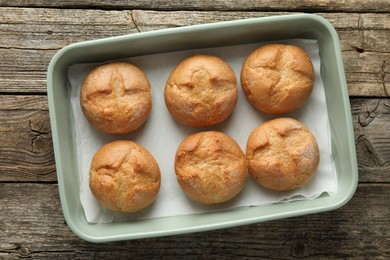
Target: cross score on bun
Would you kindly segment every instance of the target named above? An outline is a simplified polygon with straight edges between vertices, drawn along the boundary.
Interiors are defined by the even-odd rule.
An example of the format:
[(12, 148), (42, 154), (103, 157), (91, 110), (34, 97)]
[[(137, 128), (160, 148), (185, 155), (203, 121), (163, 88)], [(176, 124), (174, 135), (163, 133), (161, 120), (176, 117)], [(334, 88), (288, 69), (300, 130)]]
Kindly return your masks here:
[(258, 183), (267, 188), (274, 190), (289, 190), (303, 186), (310, 181), (315, 174), (319, 164), (320, 157), (318, 145), (316, 140), (312, 133), (300, 122), (294, 119), (288, 118), (279, 118), (263, 123), (253, 130), (248, 139), (247, 143), (246, 152), (247, 166), (250, 173)]
[(189, 126), (198, 127), (214, 125), (223, 121), (232, 113), (236, 104), (238, 95), (237, 82), (234, 72), (227, 63), (215, 56), (201, 55), (195, 55), (184, 60), (177, 65), (170, 75), (166, 83), (164, 94), (166, 105), (170, 113), (176, 121)]
[(115, 62), (113, 63), (105, 64), (97, 67), (90, 72), (85, 79), (82, 86), (80, 96), (80, 102), (83, 113), (90, 123), (97, 129), (104, 133), (113, 134), (123, 134), (128, 133), (139, 128), (147, 119), (151, 110), (152, 105), (150, 84), (144, 72), (135, 66), (125, 62)]
[(102, 204), (108, 208), (116, 211), (129, 212), (133, 212), (138, 211), (147, 207), (155, 200), (160, 188), (160, 169), (155, 159), (147, 150), (137, 143), (125, 140), (119, 140), (107, 144), (101, 147), (95, 154), (92, 160), (89, 175), (90, 173), (89, 185), (92, 192), (96, 199)]
[(247, 179), (247, 172), (245, 162), (245, 156), (243, 152), (235, 141), (224, 133), (213, 131), (207, 131), (193, 134), (184, 139), (177, 149), (175, 160), (175, 170), (178, 181), (183, 191), (192, 199), (203, 204), (212, 204), (221, 203), (229, 200), (236, 196), (244, 187)]
[(291, 112), (302, 106), (306, 102), (312, 91), (314, 80), (314, 71), (312, 63), (307, 54), (300, 48), (292, 45), (274, 44), (269, 44), (261, 47), (252, 52), (247, 58), (243, 64), (241, 72), (241, 85), (250, 103), (258, 109), (269, 114), (282, 114)]

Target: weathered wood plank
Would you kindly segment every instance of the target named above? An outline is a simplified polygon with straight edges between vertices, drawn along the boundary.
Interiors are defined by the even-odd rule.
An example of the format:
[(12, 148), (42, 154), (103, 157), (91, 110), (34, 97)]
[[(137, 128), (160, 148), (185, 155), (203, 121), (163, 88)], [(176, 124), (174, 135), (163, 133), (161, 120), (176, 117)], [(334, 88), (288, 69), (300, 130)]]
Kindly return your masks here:
[[(30, 93), (44, 93), (46, 89), (46, 69), (51, 58), (58, 49), (70, 43), (80, 41), (125, 34), (137, 31), (148, 31), (157, 29), (203, 23), (272, 15), (284, 13), (232, 12), (182, 12), (126, 11), (76, 10), (13, 8), (0, 8), (0, 14), (5, 23), (0, 25), (0, 56), (2, 60), (0, 67), (0, 92), (17, 93), (23, 92)], [(320, 13), (334, 24), (340, 35), (347, 80), (351, 96), (389, 96), (390, 91), (389, 82), (389, 68), (386, 64), (390, 57), (390, 26), (388, 22), (390, 14), (364, 14)]]
[(2, 57), (2, 61), (0, 64), (0, 92), (7, 93), (34, 93), (39, 94), (46, 93), (46, 76), (47, 66), (57, 50), (35, 50), (7, 48), (0, 48), (0, 57)]
[(344, 1), (330, 0), (312, 1), (314, 0), (275, 1), (269, 0), (252, 0), (248, 1), (244, 0), (233, 1), (221, 0), (207, 1), (209, 0), (196, 0), (192, 1), (174, 0), (169, 1), (159, 0), (139, 0), (127, 1), (123, 0), (115, 1), (110, 1), (106, 0), (97, 2), (93, 0), (74, 1), (66, 0), (45, 1), (43, 0), (13, 0), (15, 1), (0, 0), (0, 6), (39, 7), (52, 7), (91, 8), (114, 9), (144, 9), (167, 10), (223, 10), (236, 11), (240, 10), (253, 11), (278, 11), (282, 10), (297, 11), (308, 11), (306, 12), (321, 11), (370, 12), (385, 12), (390, 10), (390, 3), (385, 0), (372, 0), (360, 1), (348, 0)]
[[(56, 181), (55, 166), (46, 96), (28, 96), (0, 95), (0, 138), (0, 181), (24, 181), (37, 182)], [(389, 137), (390, 123), (390, 99), (352, 99), (351, 103), (355, 134), (360, 178), (360, 182), (390, 182), (390, 141)]]
[(390, 97), (390, 66), (388, 65), (390, 61), (390, 53), (372, 52), (344, 51), (342, 53), (344, 63), (346, 78), (350, 97), (362, 97), (366, 96), (373, 97)]
[[(141, 31), (145, 31), (165, 28), (168, 27), (177, 27), (190, 25), (242, 19), (253, 18), (282, 15), (296, 14), (300, 12), (289, 12), (285, 11), (271, 12), (246, 12), (202, 11), (198, 12), (182, 11), (157, 11), (133, 10), (133, 20)], [(389, 13), (339, 13), (323, 13), (319, 12), (314, 14), (320, 15), (326, 19), (337, 29), (384, 30), (390, 29), (390, 25), (387, 21), (390, 17)]]
[(0, 30), (1, 35), (0, 40), (0, 47), (7, 48), (49, 49), (58, 49), (71, 43), (111, 36), (127, 34), (137, 32), (131, 17), (131, 13), (127, 11), (82, 10), (27, 8), (0, 8), (0, 15), (1, 19)]
[(46, 96), (0, 96), (0, 132), (0, 181), (28, 181), (32, 182), (51, 181), (56, 181), (56, 175), (49, 116), (48, 112)]
[[(110, 11), (75, 9), (7, 8), (0, 8), (0, 13), (2, 18), (1, 33), (4, 37), (0, 38), (0, 47), (10, 48), (49, 49), (57, 49), (73, 42), (125, 34), (136, 32), (137, 30), (146, 31), (197, 24), (201, 24), (222, 21), (287, 14), (293, 13), (235, 12), (185, 12), (181, 11), (169, 12), (143, 11), (139, 10), (131, 11)], [(329, 20), (341, 34), (345, 34), (349, 37), (339, 37), (347, 39), (353, 37), (348, 44), (342, 44), (344, 50), (351, 50), (351, 44), (355, 47), (364, 48), (368, 51), (376, 50), (383, 45), (385, 49), (379, 49), (383, 52), (389, 52), (389, 25), (386, 21), (390, 20), (390, 14), (360, 14), (330, 13), (317, 13)]]
[(58, 196), (57, 185), (35, 184), (0, 183), (0, 257), (7, 259), (18, 257), (53, 258), (69, 258), (73, 257), (91, 259), (98, 257), (103, 258), (131, 258), (154, 257), (160, 255), (193, 259), (206, 258), (243, 257), (251, 258), (258, 257), (278, 259), (310, 257), (317, 258), (347, 258), (351, 257), (385, 259), (390, 258), (390, 242), (388, 238), (389, 230), (390, 207), (389, 203), (390, 189), (389, 184), (365, 184), (359, 185), (357, 192), (348, 204), (335, 211), (258, 224), (208, 232), (167, 237), (101, 244), (92, 244), (82, 241), (71, 232), (64, 222)]
[(385, 182), (389, 182), (390, 170), (390, 99), (380, 99), (372, 100), (356, 99), (351, 101), (351, 107), (354, 125), (355, 138), (357, 154), (357, 158), (359, 163), (359, 169), (365, 169), (359, 173), (366, 175), (364, 178), (370, 179), (374, 175)]

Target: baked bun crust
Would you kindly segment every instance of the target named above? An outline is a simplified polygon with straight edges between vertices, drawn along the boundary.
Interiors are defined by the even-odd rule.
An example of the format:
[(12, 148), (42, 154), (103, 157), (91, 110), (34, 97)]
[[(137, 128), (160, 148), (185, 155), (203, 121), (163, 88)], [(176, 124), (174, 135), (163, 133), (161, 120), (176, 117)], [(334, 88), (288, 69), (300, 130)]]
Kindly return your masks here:
[(265, 122), (254, 129), (248, 138), (246, 152), (247, 166), (250, 173), (258, 183), (267, 188), (274, 190), (290, 190), (304, 185), (309, 182), (315, 174), (318, 167), (320, 158), (318, 145), (316, 140), (312, 133), (301, 123), (295, 119), (287, 118), (280, 118)]
[(177, 149), (175, 160), (175, 170), (178, 182), (185, 193), (192, 199), (203, 204), (212, 204), (221, 203), (229, 200), (236, 196), (244, 187), (247, 179), (247, 172), (245, 162), (245, 156), (243, 152), (235, 141), (224, 133), (213, 131), (207, 131), (193, 134), (184, 139)]
[(241, 72), (241, 85), (250, 103), (258, 109), (269, 114), (280, 114), (292, 112), (304, 104), (312, 92), (314, 81), (314, 71), (312, 63), (307, 54), (300, 48), (292, 45), (274, 44), (269, 44), (261, 47), (252, 52), (247, 58), (243, 64)]
[(115, 62), (96, 67), (88, 74), (83, 83), (80, 95), (80, 102), (82, 110), (87, 119), (94, 127), (104, 133), (113, 134), (125, 134), (137, 129), (145, 122), (149, 115), (152, 105), (150, 85), (148, 80), (144, 72), (135, 66), (125, 62)]
[(166, 105), (169, 111), (176, 121), (189, 126), (198, 127), (214, 125), (223, 121), (232, 113), (236, 104), (238, 94), (236, 77), (230, 66), (218, 57), (205, 55), (195, 55), (180, 62), (170, 75), (166, 83), (164, 94)]
[(143, 209), (152, 203), (155, 199), (159, 191), (160, 185), (160, 169), (154, 157), (144, 148), (140, 145), (131, 141), (119, 140), (107, 144), (101, 147), (94, 155), (90, 168), (90, 173), (89, 185), (92, 192), (96, 199), (102, 204), (108, 208), (116, 211), (133, 212)]

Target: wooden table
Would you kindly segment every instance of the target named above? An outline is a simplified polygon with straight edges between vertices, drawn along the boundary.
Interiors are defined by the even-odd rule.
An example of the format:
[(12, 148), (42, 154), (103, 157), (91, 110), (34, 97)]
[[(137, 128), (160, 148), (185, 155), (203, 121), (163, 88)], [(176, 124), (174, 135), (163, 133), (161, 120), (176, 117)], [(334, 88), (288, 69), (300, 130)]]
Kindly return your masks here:
[[(235, 257), (291, 258), (367, 258), (390, 259), (390, 77), (389, 73), (390, 47), (390, 0), (350, 1), (323, 0), (319, 1), (223, 0), (125, 1), (95, 1), (91, 0), (75, 1), (60, 0), (50, 1), (15, 0), (11, 1), (0, 0), (0, 226), (0, 258), (10, 259), (22, 257), (49, 258), (158, 258), (167, 256), (179, 258), (216, 258)], [(102, 244), (93, 244), (83, 241), (73, 234), (64, 221), (59, 198), (46, 94), (46, 72), (49, 61), (60, 48), (74, 42), (172, 27), (220, 21), (294, 13), (300, 12), (316, 13), (328, 19), (335, 26), (340, 38), (351, 103), (359, 170), (359, 184), (356, 194), (348, 204), (335, 211), (276, 221), (202, 233)]]

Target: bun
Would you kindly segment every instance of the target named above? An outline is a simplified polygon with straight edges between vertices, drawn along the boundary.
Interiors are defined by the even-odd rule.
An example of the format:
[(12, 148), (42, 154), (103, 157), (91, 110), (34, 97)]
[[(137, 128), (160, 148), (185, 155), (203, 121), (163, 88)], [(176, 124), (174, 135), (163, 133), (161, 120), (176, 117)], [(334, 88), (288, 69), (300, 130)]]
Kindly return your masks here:
[(83, 83), (80, 95), (80, 102), (83, 113), (91, 124), (97, 129), (104, 133), (113, 134), (125, 134), (137, 129), (145, 122), (149, 115), (152, 105), (150, 85), (145, 73), (135, 66), (125, 62), (115, 62), (96, 67), (88, 74)]
[(166, 83), (164, 94), (166, 105), (174, 119), (183, 124), (195, 127), (210, 126), (224, 121), (233, 111), (237, 101), (238, 91), (236, 85), (237, 81), (234, 73), (230, 66), (218, 57), (203, 55), (196, 55), (182, 61), (171, 73)]
[(267, 188), (274, 190), (290, 190), (304, 185), (309, 182), (315, 174), (318, 167), (320, 158), (318, 145), (314, 136), (304, 125), (295, 119), (287, 118), (280, 118), (265, 122), (253, 130), (247, 141), (246, 156), (248, 170), (258, 183)]
[(132, 212), (138, 211), (150, 205), (155, 199), (159, 191), (160, 185), (160, 169), (155, 159), (147, 150), (137, 143), (130, 141), (121, 140), (109, 143), (101, 147), (95, 154), (91, 163), (89, 185), (92, 192), (96, 199), (106, 207), (115, 211)]
[(312, 92), (314, 81), (314, 73), (313, 66), (310, 59), (302, 49), (296, 46), (279, 44), (269, 44), (261, 47), (252, 52), (247, 58), (242, 66), (241, 77), (241, 85), (250, 103), (258, 109), (269, 114), (280, 114), (292, 112), (304, 104)]
[(177, 150), (175, 160), (175, 170), (178, 182), (185, 193), (192, 199), (203, 204), (212, 204), (221, 203), (229, 200), (236, 196), (244, 187), (246, 182), (247, 176), (245, 161), (245, 156), (237, 143), (231, 138), (224, 133), (213, 131), (192, 134), (182, 141)]

